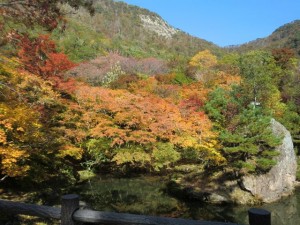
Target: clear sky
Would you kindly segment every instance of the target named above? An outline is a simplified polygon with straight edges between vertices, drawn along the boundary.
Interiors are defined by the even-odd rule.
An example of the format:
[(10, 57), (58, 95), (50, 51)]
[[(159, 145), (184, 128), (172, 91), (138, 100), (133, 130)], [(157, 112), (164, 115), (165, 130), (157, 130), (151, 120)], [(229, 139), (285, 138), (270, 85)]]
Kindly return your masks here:
[(220, 46), (234, 45), (243, 43), (268, 36), (277, 28), (285, 24), (300, 18), (300, 0), (122, 0), (122, 1), (145, 8), (157, 13), (171, 25), (184, 31), (190, 34), (212, 42)]

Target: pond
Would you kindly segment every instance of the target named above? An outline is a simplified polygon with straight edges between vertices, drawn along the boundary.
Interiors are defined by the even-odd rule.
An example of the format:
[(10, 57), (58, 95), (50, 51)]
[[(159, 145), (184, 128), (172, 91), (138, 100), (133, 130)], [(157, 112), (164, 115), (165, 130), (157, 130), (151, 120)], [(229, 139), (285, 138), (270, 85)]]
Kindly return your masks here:
[[(128, 213), (163, 216), (204, 220), (227, 222), (233, 222), (241, 224), (248, 224), (247, 210), (253, 206), (216, 205), (205, 204), (187, 199), (177, 199), (167, 194), (165, 187), (168, 178), (160, 177), (143, 176), (132, 178), (117, 178), (101, 176), (97, 176), (79, 187), (77, 191), (81, 196), (83, 200), (90, 204), (91, 207), (97, 210), (106, 211), (124, 212)], [(272, 212), (272, 225), (293, 225), (300, 224), (300, 189), (295, 191), (294, 195), (285, 198), (278, 202), (255, 207), (267, 209)]]

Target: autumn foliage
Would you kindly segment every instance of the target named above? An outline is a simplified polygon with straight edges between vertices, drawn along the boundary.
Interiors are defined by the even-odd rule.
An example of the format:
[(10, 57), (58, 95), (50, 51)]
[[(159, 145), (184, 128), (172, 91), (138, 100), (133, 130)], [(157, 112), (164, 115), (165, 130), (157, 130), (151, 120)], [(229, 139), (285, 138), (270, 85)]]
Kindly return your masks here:
[[(199, 52), (186, 63), (188, 75), (181, 71), (169, 71), (164, 61), (152, 58), (140, 59), (127, 58), (113, 53), (99, 57), (91, 62), (83, 63), (78, 67), (63, 53), (57, 51), (55, 43), (45, 34), (31, 39), (26, 35), (17, 35), (19, 51), (16, 59), (5, 59), (8, 63), (1, 63), (0, 86), (0, 167), (3, 176), (18, 177), (30, 177), (36, 181), (57, 179), (57, 176), (33, 176), (34, 172), (39, 170), (45, 173), (60, 167), (65, 168), (59, 176), (74, 178), (75, 168), (96, 170), (104, 167), (111, 170), (121, 170), (134, 169), (157, 172), (174, 170), (178, 166), (192, 164), (200, 165), (204, 168), (221, 168), (225, 166), (242, 173), (267, 171), (274, 163), (272, 150), (279, 141), (275, 140), (267, 141), (273, 135), (265, 130), (269, 121), (268, 113), (273, 109), (274, 115), (284, 115), (285, 106), (279, 102), (280, 92), (274, 84), (267, 83), (275, 77), (279, 82), (286, 66), (277, 67), (276, 63), (288, 64), (289, 52), (274, 51), (273, 55), (262, 52), (241, 56), (241, 60), (229, 61), (236, 59), (231, 57), (218, 63), (217, 57), (207, 50)], [(266, 85), (260, 89), (263, 111), (253, 111), (249, 106), (253, 97), (251, 85)], [(255, 131), (268, 132), (262, 139), (254, 139), (255, 134), (244, 132), (244, 128), (249, 126), (250, 122), (255, 125)], [(178, 76), (192, 75), (193, 79), (186, 83), (176, 83)], [(264, 119), (264, 127), (247, 119), (250, 115), (254, 122), (258, 118)], [(256, 58), (264, 58), (266, 63), (262, 66)], [(262, 74), (252, 77), (254, 69)], [(264, 142), (263, 146), (258, 147), (259, 141)], [(267, 95), (266, 90), (274, 92)], [(262, 157), (265, 152), (270, 155)], [(256, 162), (255, 167), (250, 162)]]
[[(180, 107), (163, 99), (151, 94), (143, 95), (133, 94), (124, 90), (113, 90), (102, 88), (93, 88), (85, 86), (79, 88), (76, 92), (76, 96), (83, 111), (82, 124), (82, 128), (88, 131), (88, 135), (96, 139), (106, 138), (112, 141), (110, 145), (116, 152), (118, 148), (122, 148), (130, 146), (144, 146), (148, 151), (144, 150), (142, 153), (148, 155), (148, 158), (154, 160), (153, 156), (155, 147), (157, 143), (171, 143), (174, 147), (174, 153), (181, 154), (181, 158), (185, 158), (186, 153), (182, 153), (188, 151), (192, 152), (197, 158), (193, 159), (197, 161), (210, 159), (212, 163), (220, 163), (224, 160), (217, 150), (216, 134), (211, 131), (211, 122), (204, 113), (200, 111), (189, 110), (189, 116), (182, 114)], [(111, 153), (113, 159), (117, 160), (121, 154), (125, 157), (123, 152)]]
[[(93, 13), (92, 0), (2, 0), (0, 4), (0, 48), (4, 50), (0, 57), (0, 183), (10, 176), (9, 181), (21, 180), (31, 184), (45, 186), (61, 184), (71, 187), (79, 180), (78, 170), (98, 172), (116, 171), (123, 174), (128, 171), (149, 172), (159, 174), (175, 173), (176, 177), (196, 187), (195, 177), (211, 176), (216, 170), (219, 176), (239, 179), (247, 173), (263, 174), (275, 166), (277, 153), (274, 148), (282, 141), (275, 136), (269, 126), (272, 117), (279, 120), (291, 131), (296, 149), (300, 149), (300, 82), (299, 61), (292, 50), (284, 48), (270, 51), (252, 51), (240, 54), (223, 51), (188, 36), (177, 35), (169, 40), (148, 33), (140, 34), (141, 27), (131, 33), (119, 19), (131, 8), (124, 5), (111, 13), (105, 0), (96, 2), (97, 10), (106, 9), (104, 15), (110, 17), (110, 21), (99, 26), (98, 21), (105, 19), (100, 13), (95, 21), (85, 14), (84, 9)], [(62, 10), (70, 7), (74, 9), (80, 9), (78, 14), (85, 20), (82, 24), (72, 20), (68, 28)], [(79, 62), (96, 57), (91, 60), (77, 65), (69, 59), (68, 55)], [(209, 50), (202, 50), (206, 45), (218, 53), (218, 57)], [(139, 18), (132, 14), (135, 24)], [(57, 38), (57, 44), (49, 37)], [(100, 35), (103, 26), (107, 26)], [(138, 36), (142, 41), (134, 40)], [(117, 36), (112, 35), (117, 30)]]
[[(19, 63), (17, 59), (10, 59), (1, 55), (0, 72), (0, 169), (3, 177), (29, 177), (31, 181), (38, 182), (54, 179), (65, 176), (59, 172), (55, 175), (50, 175), (53, 168), (59, 165), (63, 168), (70, 163), (64, 157), (72, 157), (76, 159), (80, 158), (80, 154), (76, 154), (79, 150), (68, 140), (63, 140), (64, 131), (57, 127), (64, 119), (62, 113), (64, 110), (60, 93), (54, 90), (53, 81), (45, 80), (38, 76), (19, 69)], [(68, 153), (72, 148), (72, 154)]]
[(31, 39), (26, 35), (22, 36), (18, 36), (19, 40), (19, 45), (20, 49), (18, 55), (20, 60), (24, 66), (25, 69), (30, 72), (38, 75), (45, 78), (52, 76), (60, 76), (66, 71), (77, 65), (70, 61), (66, 55), (62, 53), (57, 52), (55, 43), (50, 39), (48, 35), (41, 35), (37, 38)]

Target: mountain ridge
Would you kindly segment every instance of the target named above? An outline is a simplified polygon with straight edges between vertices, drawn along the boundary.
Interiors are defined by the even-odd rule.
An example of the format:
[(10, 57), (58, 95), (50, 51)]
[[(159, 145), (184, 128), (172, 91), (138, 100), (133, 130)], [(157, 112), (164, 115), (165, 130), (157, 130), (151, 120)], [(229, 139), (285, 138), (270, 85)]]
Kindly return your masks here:
[(295, 50), (296, 55), (300, 56), (300, 21), (297, 20), (279, 27), (270, 35), (264, 38), (259, 38), (244, 44), (233, 46), (221, 47), (211, 42), (191, 35), (171, 25), (158, 14), (137, 6), (130, 5), (122, 1), (106, 0), (99, 0), (94, 3), (95, 11), (95, 15), (91, 16), (89, 12), (83, 8), (76, 10), (72, 9), (66, 5), (62, 6), (66, 12), (68, 21), (66, 30), (62, 33), (58, 31), (54, 34), (54, 38), (58, 43), (60, 49), (69, 55), (71, 59), (77, 62), (86, 61), (93, 59), (100, 55), (106, 55), (112, 52), (116, 52), (127, 57), (143, 58), (152, 57), (167, 60), (186, 60), (190, 58), (200, 51), (208, 49), (215, 55), (219, 57), (229, 52), (245, 52), (258, 49), (271, 50), (277, 48), (290, 48)]
[(243, 52), (251, 50), (260, 49), (269, 50), (279, 48), (289, 48), (294, 50), (296, 55), (300, 56), (300, 20), (295, 20), (293, 21), (285, 24), (281, 26), (276, 29), (269, 35), (263, 38), (258, 38), (252, 41), (239, 45), (226, 47), (230, 50), (239, 51)]
[(122, 2), (110, 0), (102, 0), (94, 2), (95, 13), (92, 17), (86, 9), (80, 8), (76, 11), (65, 5), (62, 6), (66, 12), (68, 21), (66, 29), (64, 33), (57, 31), (54, 37), (60, 45), (62, 50), (66, 49), (70, 52), (86, 52), (86, 56), (81, 53), (81, 57), (71, 56), (72, 60), (79, 61), (92, 59), (101, 54), (105, 54), (111, 52), (118, 52), (123, 55), (140, 58), (149, 57), (154, 57), (166, 59), (177, 57), (190, 57), (203, 50), (208, 49), (216, 55), (222, 55), (223, 49), (211, 42), (193, 36), (170, 25), (159, 15), (148, 10)]

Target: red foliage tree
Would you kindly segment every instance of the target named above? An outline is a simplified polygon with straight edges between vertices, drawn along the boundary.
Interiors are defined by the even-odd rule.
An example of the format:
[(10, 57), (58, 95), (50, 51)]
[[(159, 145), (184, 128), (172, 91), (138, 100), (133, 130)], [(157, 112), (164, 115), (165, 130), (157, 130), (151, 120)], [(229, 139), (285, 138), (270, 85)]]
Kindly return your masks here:
[(52, 82), (54, 87), (57, 89), (67, 93), (71, 93), (76, 89), (76, 84), (75, 80), (71, 78), (65, 79), (63, 76), (64, 72), (76, 66), (76, 64), (69, 60), (67, 56), (63, 53), (57, 52), (55, 43), (49, 37), (49, 35), (40, 35), (39, 37), (31, 39), (26, 35), (15, 35), (19, 40), (19, 45), (20, 49), (18, 53), (19, 58), (25, 70), (37, 75)]
[(287, 69), (289, 67), (291, 58), (295, 57), (295, 54), (293, 50), (288, 48), (282, 48), (278, 49), (274, 49), (272, 50), (272, 54), (275, 60), (276, 60), (276, 64), (280, 66), (283, 69)]
[(18, 53), (19, 58), (23, 65), (25, 69), (26, 70), (34, 74), (36, 74), (42, 76), (43, 74), (43, 69), (41, 69), (45, 66), (45, 62), (47, 59), (47, 54), (51, 52), (55, 52), (55, 44), (54, 42), (50, 40), (48, 35), (41, 35), (37, 38), (32, 39), (32, 40), (26, 35), (16, 35), (16, 37), (19, 41), (19, 45), (20, 49)]
[(46, 56), (48, 57), (43, 67), (41, 68), (44, 75), (49, 76), (59, 76), (61, 73), (66, 71), (74, 67), (77, 64), (75, 64), (71, 61), (68, 58), (64, 53), (58, 53), (52, 52), (54, 53), (50, 53)]
[(181, 112), (183, 116), (188, 116), (190, 113), (195, 112), (199, 112), (201, 108), (204, 104), (202, 99), (198, 98), (200, 97), (196, 95), (198, 94), (194, 94), (187, 99), (182, 100), (180, 104), (179, 105)]
[(49, 37), (49, 35), (40, 35), (38, 38), (30, 39), (27, 35), (21, 36), (19, 34), (18, 39), (20, 40), (19, 44), (20, 48), (18, 55), (25, 69), (26, 70), (34, 74), (36, 74), (44, 78), (47, 78), (53, 76), (61, 76), (63, 72), (64, 72), (74, 67), (76, 64), (69, 60), (67, 56), (63, 53), (58, 53), (56, 50), (56, 46), (54, 42)]

